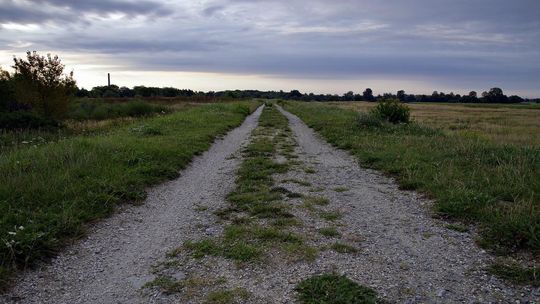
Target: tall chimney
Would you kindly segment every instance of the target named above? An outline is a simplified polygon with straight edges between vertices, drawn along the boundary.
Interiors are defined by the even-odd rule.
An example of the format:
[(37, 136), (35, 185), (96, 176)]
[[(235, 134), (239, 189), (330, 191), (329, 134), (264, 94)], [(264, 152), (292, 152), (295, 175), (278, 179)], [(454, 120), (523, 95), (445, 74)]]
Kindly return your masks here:
[(108, 73), (108, 86), (111, 86), (110, 75), (110, 73)]

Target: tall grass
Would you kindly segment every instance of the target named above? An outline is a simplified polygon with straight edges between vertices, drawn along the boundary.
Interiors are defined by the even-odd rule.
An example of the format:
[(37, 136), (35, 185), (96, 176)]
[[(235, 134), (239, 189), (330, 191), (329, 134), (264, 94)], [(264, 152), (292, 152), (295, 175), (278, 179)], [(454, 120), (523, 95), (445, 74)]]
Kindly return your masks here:
[(77, 136), (54, 143), (35, 147), (31, 146), (6, 151), (0, 155), (0, 285), (4, 285), (13, 271), (52, 255), (69, 240), (83, 235), (85, 223), (110, 215), (117, 203), (140, 200), (145, 197), (145, 187), (177, 176), (180, 169), (184, 168), (195, 155), (208, 149), (215, 137), (240, 124), (253, 107), (250, 103), (231, 104), (215, 104), (200, 106), (165, 116), (140, 120), (103, 135), (91, 136)]
[(415, 189), (428, 193), (436, 199), (435, 210), (441, 214), (477, 224), (481, 227), (484, 246), (502, 251), (527, 250), (540, 253), (540, 148), (533, 146), (522, 146), (507, 144), (498, 144), (477, 136), (453, 135), (415, 124), (378, 128), (358, 125), (358, 113), (328, 105), (287, 102), (285, 108), (297, 115), (326, 138), (329, 142), (354, 154), (364, 166), (381, 170), (396, 176), (403, 189)]

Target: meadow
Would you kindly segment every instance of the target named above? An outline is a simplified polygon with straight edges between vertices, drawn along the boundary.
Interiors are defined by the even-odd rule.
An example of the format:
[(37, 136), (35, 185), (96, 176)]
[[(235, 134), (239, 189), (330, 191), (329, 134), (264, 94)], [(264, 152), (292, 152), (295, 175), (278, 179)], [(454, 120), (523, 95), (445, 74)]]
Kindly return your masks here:
[[(540, 146), (540, 120), (538, 116), (540, 112), (540, 104), (517, 104), (513, 105), (503, 104), (451, 104), (429, 103), (408, 103), (411, 110), (412, 119), (417, 122), (433, 128), (444, 130), (447, 134), (468, 137), (474, 137), (500, 144), (511, 144), (519, 146)], [(368, 102), (341, 102), (339, 103), (330, 103), (341, 108), (366, 112), (375, 107), (376, 103)]]
[(360, 125), (358, 112), (367, 111), (376, 104), (362, 102), (324, 104), (315, 103), (283, 102), (285, 108), (298, 116), (333, 145), (348, 150), (359, 159), (362, 166), (377, 169), (396, 177), (402, 189), (421, 191), (436, 201), (434, 208), (437, 215), (478, 227), (481, 237), (479, 244), (500, 254), (524, 253), (537, 255), (540, 251), (540, 140), (538, 136), (540, 128), (539, 108), (535, 106), (440, 104), (410, 104), (413, 123), (409, 124), (368, 127)]
[[(24, 268), (53, 255), (72, 240), (84, 236), (86, 224), (109, 215), (119, 203), (128, 202), (135, 203), (144, 199), (146, 187), (178, 176), (178, 172), (188, 164), (193, 157), (208, 149), (216, 137), (239, 125), (258, 104), (250, 102), (196, 105), (178, 107), (170, 114), (162, 113), (151, 116), (105, 117), (100, 121), (67, 120), (65, 129), (51, 132), (41, 131), (25, 131), (20, 134), (4, 132), (3, 137), (7, 143), (0, 152), (0, 286), (5, 286), (15, 270)], [(117, 109), (128, 111), (125, 106), (113, 105)]]

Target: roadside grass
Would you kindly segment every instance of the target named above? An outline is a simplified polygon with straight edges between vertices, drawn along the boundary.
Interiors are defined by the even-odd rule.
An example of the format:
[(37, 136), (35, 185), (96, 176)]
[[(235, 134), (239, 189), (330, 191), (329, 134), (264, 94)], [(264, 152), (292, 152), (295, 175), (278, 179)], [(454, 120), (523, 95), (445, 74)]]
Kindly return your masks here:
[(184, 289), (185, 285), (186, 285), (184, 281), (178, 280), (168, 277), (158, 277), (144, 286), (149, 287), (155, 287), (159, 288), (166, 294), (171, 294), (180, 292)]
[(375, 291), (369, 288), (360, 285), (344, 276), (333, 274), (324, 274), (311, 277), (299, 283), (296, 288), (298, 295), (298, 301), (303, 304), (367, 304), (384, 303), (384, 301), (379, 300)]
[(540, 252), (540, 171), (540, 148), (532, 142), (528, 145), (509, 144), (511, 141), (500, 143), (476, 135), (459, 133), (449, 133), (416, 124), (392, 126), (388, 128), (364, 128), (357, 124), (358, 112), (318, 103), (285, 102), (285, 108), (298, 116), (335, 146), (351, 151), (361, 161), (363, 166), (380, 170), (395, 176), (404, 189), (418, 190), (429, 194), (437, 200), (435, 209), (439, 214), (468, 222), (475, 222), (481, 226), (482, 245), (502, 253), (524, 250), (536, 253)]
[(327, 198), (318, 196), (308, 196), (304, 198), (304, 203), (310, 205), (324, 206), (329, 204), (329, 200)]
[(301, 224), (290, 211), (291, 206), (284, 203), (285, 196), (292, 197), (298, 197), (302, 195), (290, 191), (283, 187), (276, 186), (275, 174), (287, 172), (290, 167), (288, 163), (278, 163), (274, 160), (275, 156), (281, 153), (281, 149), (289, 136), (288, 120), (274, 107), (267, 104), (261, 115), (258, 127), (252, 132), (253, 140), (243, 151), (244, 159), (237, 172), (236, 187), (226, 198), (231, 205), (215, 213), (229, 222), (220, 238), (205, 239), (195, 242), (185, 242), (184, 247), (196, 258), (201, 258), (208, 255), (225, 257), (239, 262), (247, 262), (260, 261), (268, 250), (277, 246), (284, 249), (292, 256), (302, 259), (311, 260), (317, 251), (306, 245), (304, 239), (300, 236), (286, 229), (292, 226), (297, 226)]
[(330, 221), (334, 221), (338, 220), (342, 218), (342, 214), (340, 212), (336, 211), (319, 211), (318, 213), (319, 217), (325, 220)]
[[(188, 298), (194, 297), (201, 289), (208, 288), (214, 288), (226, 282), (226, 280), (222, 277), (215, 278), (213, 277), (206, 278), (198, 277), (190, 277), (180, 280), (167, 276), (159, 276), (152, 281), (145, 284), (144, 288), (157, 288), (162, 292), (169, 295), (181, 293)], [(207, 298), (207, 300), (213, 299), (217, 301), (221, 299), (223, 300), (232, 296), (233, 301), (237, 296), (242, 297), (246, 294), (239, 289), (237, 290), (221, 290), (210, 292), (208, 296), (213, 295), (212, 298)], [(229, 302), (208, 302), (211, 303), (231, 303)]]
[[(359, 125), (357, 113), (327, 105), (315, 104), (286, 103), (287, 109), (298, 115), (309, 125), (319, 132), (331, 143), (340, 148), (349, 150), (362, 161), (364, 166), (377, 169), (396, 176), (401, 189), (418, 190), (428, 194), (437, 200), (435, 209), (438, 214), (460, 220), (466, 224), (475, 223), (479, 225), (482, 237), (479, 244), (500, 254), (512, 254), (520, 251), (531, 252), (533, 260), (537, 259), (540, 248), (540, 212), (538, 207), (540, 192), (540, 150), (534, 140), (522, 141), (524, 137), (514, 133), (520, 140), (513, 141), (510, 137), (493, 136), (482, 136), (482, 129), (476, 124), (474, 132), (465, 133), (449, 131), (443, 127), (436, 129), (414, 123), (408, 125), (369, 127)], [(533, 266), (506, 266), (494, 265), (490, 272), (518, 283), (537, 284), (528, 279), (522, 279), (538, 272), (533, 261)], [(463, 233), (467, 229), (465, 225), (452, 224), (447, 227)], [(506, 124), (498, 121), (499, 117), (492, 117), (494, 124)], [(486, 121), (489, 117), (484, 114), (477, 116)], [(510, 132), (517, 132), (515, 128), (509, 128)], [(534, 129), (527, 129), (528, 135)]]
[(70, 241), (84, 235), (85, 224), (109, 215), (120, 202), (139, 201), (145, 197), (145, 188), (165, 180), (177, 177), (178, 171), (186, 166), (194, 156), (208, 149), (215, 138), (241, 123), (249, 112), (255, 109), (256, 104), (246, 102), (233, 104), (210, 104), (192, 108), (166, 116), (144, 119), (96, 136), (77, 136), (46, 145), (9, 150), (1, 153), (0, 164), (0, 269), (0, 286), (5, 286), (15, 270), (27, 267), (37, 261), (51, 256)]
[(469, 230), (470, 229), (466, 226), (461, 224), (452, 223), (454, 224), (450, 224), (446, 225), (446, 228), (462, 233), (468, 232)]
[(326, 227), (324, 228), (320, 228), (318, 231), (320, 234), (326, 237), (338, 237), (341, 235), (337, 230), (335, 227)]
[(355, 253), (359, 250), (358, 249), (350, 245), (338, 242), (331, 244), (330, 249), (331, 249), (339, 253)]
[(490, 273), (518, 284), (525, 284), (530, 285), (536, 287), (540, 287), (540, 267), (531, 267), (527, 268), (520, 265), (519, 263), (513, 262), (496, 261), (495, 263), (489, 266), (488, 270)]
[(221, 290), (210, 292), (206, 298), (205, 304), (226, 304), (243, 303), (249, 299), (250, 293), (246, 289), (240, 288), (235, 289), (227, 290)]
[(280, 182), (285, 183), (294, 183), (303, 186), (307, 187), (311, 186), (311, 183), (307, 181), (298, 179), (285, 179)]
[(181, 103), (164, 105), (138, 100), (130, 100), (126, 102), (118, 102), (112, 103), (97, 99), (86, 99), (77, 99), (71, 103), (69, 112), (61, 123), (61, 128), (48, 128), (9, 130), (2, 129), (2, 125), (0, 123), (0, 153), (11, 150), (28, 147), (39, 146), (50, 144), (73, 137), (83, 135), (101, 135), (137, 121), (144, 121), (144, 118), (167, 115), (173, 112), (186, 110), (198, 106), (198, 104), (190, 103)]

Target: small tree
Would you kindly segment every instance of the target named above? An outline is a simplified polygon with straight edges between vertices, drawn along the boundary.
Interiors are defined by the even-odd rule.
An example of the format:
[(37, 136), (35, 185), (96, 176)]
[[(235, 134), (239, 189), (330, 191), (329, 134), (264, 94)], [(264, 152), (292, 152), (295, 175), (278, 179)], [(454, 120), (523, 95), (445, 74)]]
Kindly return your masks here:
[(398, 94), (396, 95), (399, 100), (403, 102), (404, 100), (405, 102), (406, 95), (404, 90), (400, 90), (396, 93)]
[(367, 88), (363, 93), (363, 99), (367, 101), (374, 101), (375, 99), (373, 95), (373, 92), (371, 88)]
[(354, 92), (352, 91), (350, 91), (346, 93), (343, 96), (343, 100), (346, 101), (353, 101), (354, 99)]
[(73, 78), (73, 71), (68, 76), (63, 73), (65, 67), (57, 56), (41, 56), (35, 52), (27, 52), (26, 60), (24, 59), (14, 58), (14, 89), (16, 101), (20, 103), (30, 105), (35, 112), (48, 117), (60, 117), (64, 115), (68, 109), (68, 105), (76, 90), (76, 84)]

